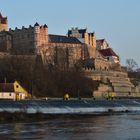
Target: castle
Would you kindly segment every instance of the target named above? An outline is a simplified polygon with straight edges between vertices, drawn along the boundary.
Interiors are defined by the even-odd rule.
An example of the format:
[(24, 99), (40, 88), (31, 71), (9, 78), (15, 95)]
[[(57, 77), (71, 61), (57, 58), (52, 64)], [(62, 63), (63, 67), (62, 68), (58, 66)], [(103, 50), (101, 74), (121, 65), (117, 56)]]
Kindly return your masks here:
[(0, 54), (5, 53), (11, 55), (40, 55), (44, 64), (51, 64), (61, 68), (62, 69), (67, 69), (72, 67), (76, 65), (78, 61), (87, 62), (81, 64), (85, 68), (104, 69), (108, 70), (111, 66), (115, 64), (119, 64), (119, 56), (114, 52), (112, 48), (110, 48), (106, 40), (105, 39), (97, 40), (96, 39), (96, 35), (94, 32), (90, 33), (85, 29), (71, 28), (73, 29), (68, 30), (68, 32), (66, 36), (58, 35), (48, 34), (48, 27), (45, 23), (45, 25), (40, 25), (37, 23), (33, 26), (30, 25), (27, 29), (23, 25), (21, 29), (15, 28), (14, 30), (10, 29), (8, 31), (8, 22), (7, 17), (3, 17), (0, 13)]
[(17, 26), (14, 30), (10, 29), (8, 31), (8, 22), (7, 17), (3, 17), (0, 13), (0, 59), (2, 60), (8, 57), (12, 60), (18, 58), (23, 59), (28, 61), (31, 60), (31, 64), (33, 59), (39, 56), (44, 65), (48, 66), (52, 66), (61, 70), (67, 70), (76, 67), (74, 68), (81, 67), (85, 75), (93, 80), (99, 81), (99, 86), (97, 90), (93, 91), (93, 95), (99, 97), (97, 96), (103, 97), (104, 93), (113, 92), (117, 93), (117, 96), (140, 96), (140, 90), (132, 84), (130, 80), (126, 71), (123, 71), (120, 65), (120, 59), (118, 54), (109, 46), (108, 42), (104, 39), (96, 39), (96, 32), (88, 32), (87, 28), (83, 29), (73, 28), (68, 30), (67, 35), (56, 35), (48, 33), (48, 27), (46, 24), (42, 25), (35, 23), (33, 27), (31, 25), (27, 28), (23, 26), (20, 30)]

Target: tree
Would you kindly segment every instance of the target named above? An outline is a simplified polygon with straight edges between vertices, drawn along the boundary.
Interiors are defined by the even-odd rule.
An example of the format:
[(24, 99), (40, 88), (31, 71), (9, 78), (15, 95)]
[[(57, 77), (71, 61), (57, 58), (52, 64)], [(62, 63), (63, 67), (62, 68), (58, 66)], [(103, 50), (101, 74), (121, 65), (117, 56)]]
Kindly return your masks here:
[(126, 65), (127, 69), (129, 72), (133, 72), (137, 67), (138, 69), (138, 64), (137, 63), (134, 59), (130, 58), (126, 60)]

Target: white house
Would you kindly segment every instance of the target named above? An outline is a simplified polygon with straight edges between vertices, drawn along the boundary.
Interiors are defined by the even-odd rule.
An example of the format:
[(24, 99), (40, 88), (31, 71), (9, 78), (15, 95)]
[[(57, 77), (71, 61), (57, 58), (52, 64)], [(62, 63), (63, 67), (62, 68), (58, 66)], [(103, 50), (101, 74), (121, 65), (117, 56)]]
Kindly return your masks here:
[(0, 83), (0, 99), (3, 100), (8, 100), (6, 99), (13, 100), (22, 100), (28, 97), (29, 97), (29, 95), (27, 91), (16, 81), (13, 83)]

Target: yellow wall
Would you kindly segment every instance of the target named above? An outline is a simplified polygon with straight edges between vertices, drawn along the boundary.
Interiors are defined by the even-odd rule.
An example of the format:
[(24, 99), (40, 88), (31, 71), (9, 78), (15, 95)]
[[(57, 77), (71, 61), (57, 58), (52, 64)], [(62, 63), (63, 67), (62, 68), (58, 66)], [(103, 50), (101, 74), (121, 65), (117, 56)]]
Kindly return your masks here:
[(26, 97), (29, 97), (31, 95), (19, 84), (16, 80), (14, 83), (14, 91), (18, 93), (25, 93)]

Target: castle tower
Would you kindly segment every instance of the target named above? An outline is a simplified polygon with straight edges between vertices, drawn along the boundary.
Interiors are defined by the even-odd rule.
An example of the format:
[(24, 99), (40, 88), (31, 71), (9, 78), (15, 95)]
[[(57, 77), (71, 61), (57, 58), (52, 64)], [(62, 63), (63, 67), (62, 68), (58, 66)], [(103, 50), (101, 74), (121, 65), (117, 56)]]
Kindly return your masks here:
[(89, 53), (89, 57), (91, 58), (95, 58), (96, 56), (96, 36), (94, 32), (90, 33), (86, 30), (88, 29), (78, 29), (77, 27), (75, 28), (70, 29), (72, 30), (68, 30), (68, 37), (75, 37), (82, 43), (86, 44), (88, 48)]
[(36, 51), (37, 49), (40, 45), (40, 37), (39, 39), (40, 35), (40, 27), (38, 23), (35, 23), (34, 28), (34, 44)]
[(48, 26), (46, 24), (42, 26), (40, 26), (37, 22), (34, 26), (34, 46), (36, 50), (36, 53), (39, 54), (43, 51), (45, 50), (43, 49), (47, 49), (48, 41)]
[(7, 17), (3, 17), (1, 13), (0, 14), (0, 32), (3, 31), (8, 31), (8, 22)]

